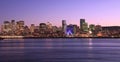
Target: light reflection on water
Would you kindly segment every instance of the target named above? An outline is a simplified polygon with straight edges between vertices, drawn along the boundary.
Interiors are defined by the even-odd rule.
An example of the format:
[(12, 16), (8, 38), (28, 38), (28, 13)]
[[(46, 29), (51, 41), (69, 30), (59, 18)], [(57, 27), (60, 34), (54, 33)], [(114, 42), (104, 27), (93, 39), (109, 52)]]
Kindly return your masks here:
[(86, 39), (79, 39), (75, 38), (77, 39), (13, 39), (1, 40), (0, 43), (0, 62), (118, 62), (120, 61), (119, 56), (120, 58), (120, 39), (90, 39), (92, 38)]

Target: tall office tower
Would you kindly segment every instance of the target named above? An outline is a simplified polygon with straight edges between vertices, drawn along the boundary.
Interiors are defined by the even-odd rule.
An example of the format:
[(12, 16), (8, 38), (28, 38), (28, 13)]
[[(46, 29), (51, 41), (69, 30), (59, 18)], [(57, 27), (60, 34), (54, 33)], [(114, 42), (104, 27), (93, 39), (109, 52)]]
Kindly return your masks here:
[(83, 23), (82, 29), (83, 27), (83, 32), (88, 32), (88, 23)]
[(52, 29), (52, 24), (49, 22), (46, 23), (48, 29)]
[(11, 20), (11, 28), (15, 29), (15, 20)]
[(46, 23), (40, 23), (39, 28), (42, 29), (46, 29), (47, 27)]
[(12, 34), (14, 35), (16, 29), (15, 20), (11, 20), (11, 24)]
[(34, 33), (35, 27), (34, 23), (33, 25), (32, 23), (30, 27), (30, 32), (33, 33)]
[(83, 32), (83, 26), (85, 23), (85, 19), (80, 19), (80, 28)]
[(11, 20), (11, 24), (14, 25), (15, 25), (15, 20)]
[(24, 26), (24, 21), (19, 21), (20, 27)]
[(40, 23), (39, 26), (40, 33), (43, 34), (46, 32), (47, 28), (47, 27), (46, 23)]
[(3, 31), (9, 33), (7, 32), (11, 31), (10, 22), (8, 21), (4, 21), (3, 30)]
[(18, 20), (16, 23), (16, 30), (19, 30), (20, 29)]
[(24, 29), (24, 23), (25, 25), (24, 21), (18, 21), (18, 24), (21, 31), (25, 30)]
[(66, 25), (66, 20), (62, 20), (62, 30), (66, 35), (67, 24)]
[(24, 33), (21, 34), (25, 36), (26, 35), (30, 35), (30, 30), (28, 26), (25, 26), (24, 29)]

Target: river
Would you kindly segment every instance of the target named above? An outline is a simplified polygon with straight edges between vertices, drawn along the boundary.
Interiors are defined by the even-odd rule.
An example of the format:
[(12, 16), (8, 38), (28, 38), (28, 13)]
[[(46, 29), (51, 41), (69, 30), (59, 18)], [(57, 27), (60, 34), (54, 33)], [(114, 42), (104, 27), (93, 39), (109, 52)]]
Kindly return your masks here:
[(56, 38), (58, 39), (8, 39), (0, 40), (0, 62), (119, 62), (120, 60), (120, 39), (112, 39), (108, 38), (100, 39), (93, 39), (89, 38), (83, 39), (74, 38), (70, 39), (65, 39), (59, 38), (61, 39)]

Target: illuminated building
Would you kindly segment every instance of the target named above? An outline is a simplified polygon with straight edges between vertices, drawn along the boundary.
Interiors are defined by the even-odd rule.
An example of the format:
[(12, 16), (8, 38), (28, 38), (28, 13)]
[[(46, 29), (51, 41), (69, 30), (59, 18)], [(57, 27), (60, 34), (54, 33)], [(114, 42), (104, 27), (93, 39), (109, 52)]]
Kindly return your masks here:
[(40, 23), (39, 26), (40, 33), (43, 34), (45, 33), (47, 29), (47, 25), (44, 23)]
[(101, 25), (96, 25), (95, 28), (94, 35), (97, 35), (100, 31), (101, 33), (102, 29)]
[(116, 30), (120, 30), (120, 26), (105, 26), (107, 27), (102, 27), (103, 30), (110, 30), (108, 31)]
[(31, 24), (30, 29), (31, 34), (34, 33), (35, 27), (35, 25), (33, 24)]
[(73, 28), (74, 32), (74, 34), (78, 33), (79, 31), (79, 27), (77, 25), (73, 25), (74, 30)]
[(11, 31), (10, 22), (8, 21), (4, 21), (3, 30), (3, 31), (9, 33), (7, 32)]
[(20, 28), (22, 26), (24, 26), (24, 21), (19, 21)]
[(52, 26), (53, 30), (53, 32), (57, 32), (58, 30), (57, 26)]
[(89, 27), (89, 31), (94, 31), (95, 29), (95, 25), (94, 24), (90, 24)]
[(18, 21), (16, 25), (16, 28), (19, 30), (23, 31), (24, 29), (24, 21)]
[(22, 35), (26, 36), (30, 35), (30, 30), (28, 26), (25, 26), (24, 28), (24, 32), (22, 32)]
[(17, 21), (16, 24), (16, 29), (15, 33), (18, 35), (22, 35), (24, 32), (24, 26), (25, 28), (24, 23), (25, 25), (24, 21)]
[(74, 33), (74, 26), (72, 25), (68, 25), (67, 28), (66, 33), (67, 31), (67, 35), (68, 37), (71, 36), (73, 37)]
[(44, 31), (47, 27), (48, 26), (44, 23), (40, 23), (39, 27), (41, 28), (39, 29), (44, 29)]
[(48, 29), (52, 29), (52, 24), (50, 22), (46, 22), (48, 23), (46, 24)]
[(39, 36), (39, 31), (40, 33), (39, 26), (35, 26), (34, 33), (33, 35), (35, 36)]
[(67, 26), (66, 20), (62, 20), (62, 30), (64, 33), (65, 34), (66, 34), (66, 30)]
[(83, 23), (82, 29), (84, 32), (88, 32), (88, 23)]
[(95, 27), (95, 31), (100, 32), (98, 31), (102, 31), (102, 26), (100, 25), (96, 25)]
[(16, 30), (19, 30), (20, 26), (19, 28), (19, 22), (16, 22)]
[(85, 19), (80, 19), (80, 28), (83, 32), (83, 26), (85, 23)]
[(11, 20), (11, 25), (12, 33), (10, 34), (14, 35), (16, 30), (16, 27), (15, 20)]
[(47, 27), (46, 29), (48, 30), (46, 30), (48, 35), (49, 35), (54, 32), (52, 31), (54, 30), (52, 24), (49, 22), (46, 23)]
[(19, 21), (20, 30), (24, 30), (24, 21)]

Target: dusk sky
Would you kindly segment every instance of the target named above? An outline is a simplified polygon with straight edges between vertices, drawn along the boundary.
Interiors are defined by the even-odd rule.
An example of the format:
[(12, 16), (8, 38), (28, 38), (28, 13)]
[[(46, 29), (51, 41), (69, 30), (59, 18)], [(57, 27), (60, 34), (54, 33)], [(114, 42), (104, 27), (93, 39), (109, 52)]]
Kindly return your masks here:
[(9, 21), (13, 19), (17, 21), (22, 20), (24, 20), (27, 26), (28, 25), (35, 23), (33, 24), (39, 25), (39, 23), (43, 23), (50, 22), (54, 25), (61, 26), (62, 19), (67, 21), (67, 24), (77, 24), (79, 27), (79, 22), (80, 18), (85, 18), (87, 23), (92, 24), (99, 24), (105, 26), (111, 26), (115, 25), (120, 26), (120, 0), (0, 0), (0, 23), (2, 23), (6, 20)]

